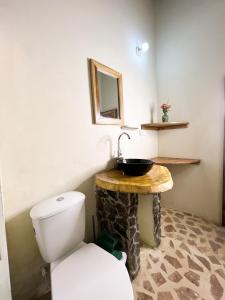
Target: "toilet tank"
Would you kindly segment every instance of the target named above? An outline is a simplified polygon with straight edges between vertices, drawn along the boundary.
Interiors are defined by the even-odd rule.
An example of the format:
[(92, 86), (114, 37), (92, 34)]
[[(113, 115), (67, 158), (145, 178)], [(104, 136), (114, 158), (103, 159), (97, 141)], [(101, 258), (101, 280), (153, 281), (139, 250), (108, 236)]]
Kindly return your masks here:
[(51, 198), (40, 202), (31, 209), (30, 213), (37, 242), (42, 257), (46, 262), (51, 263), (58, 259), (76, 247), (83, 241), (85, 232), (85, 195), (79, 192), (71, 191), (72, 192), (67, 192)]

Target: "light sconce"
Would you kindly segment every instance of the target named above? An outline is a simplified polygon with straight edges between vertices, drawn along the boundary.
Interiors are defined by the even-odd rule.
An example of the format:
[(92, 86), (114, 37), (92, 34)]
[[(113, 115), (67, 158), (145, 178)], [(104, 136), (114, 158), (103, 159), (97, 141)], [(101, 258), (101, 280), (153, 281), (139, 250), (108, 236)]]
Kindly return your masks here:
[(140, 56), (145, 52), (147, 52), (149, 48), (149, 44), (147, 42), (143, 42), (143, 43), (137, 46), (136, 48), (136, 52), (138, 56)]

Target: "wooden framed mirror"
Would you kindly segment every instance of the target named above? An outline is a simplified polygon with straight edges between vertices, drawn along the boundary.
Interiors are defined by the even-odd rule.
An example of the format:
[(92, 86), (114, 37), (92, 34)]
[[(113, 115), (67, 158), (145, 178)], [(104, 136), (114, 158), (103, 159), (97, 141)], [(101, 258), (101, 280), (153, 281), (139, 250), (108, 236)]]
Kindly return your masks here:
[(102, 124), (123, 125), (123, 107), (122, 84), (122, 74), (90, 58), (91, 83), (92, 89), (92, 99), (94, 119), (95, 124)]

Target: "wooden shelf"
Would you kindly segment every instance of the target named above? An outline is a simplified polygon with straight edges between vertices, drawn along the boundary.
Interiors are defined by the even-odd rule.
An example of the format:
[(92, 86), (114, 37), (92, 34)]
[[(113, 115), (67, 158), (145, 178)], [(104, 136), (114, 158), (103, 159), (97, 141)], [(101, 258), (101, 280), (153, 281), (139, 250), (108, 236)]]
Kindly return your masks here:
[(163, 157), (154, 157), (156, 158), (151, 158), (151, 159), (155, 164), (160, 165), (183, 165), (196, 164), (200, 164), (201, 160), (199, 159), (195, 159), (181, 158)]
[(183, 128), (187, 128), (189, 124), (189, 122), (167, 122), (163, 123), (155, 123), (143, 124), (141, 125), (141, 129), (148, 130), (161, 130), (174, 129)]

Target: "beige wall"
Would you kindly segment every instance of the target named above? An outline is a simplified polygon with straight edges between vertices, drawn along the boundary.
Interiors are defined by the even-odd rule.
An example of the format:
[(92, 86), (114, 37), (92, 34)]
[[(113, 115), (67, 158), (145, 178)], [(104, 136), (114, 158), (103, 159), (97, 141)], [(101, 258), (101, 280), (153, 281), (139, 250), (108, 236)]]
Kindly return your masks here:
[[(42, 292), (46, 287), (40, 275), (41, 261), (34, 238), (30, 219), (28, 214), (31, 207), (40, 200), (65, 191), (76, 189), (85, 193), (87, 197), (87, 238), (92, 239), (91, 216), (95, 213), (94, 174), (108, 166), (110, 160), (116, 149), (117, 138), (121, 131), (118, 126), (105, 126), (92, 124), (87, 58), (93, 58), (123, 73), (123, 83), (126, 123), (135, 124), (150, 121), (150, 112), (154, 110), (156, 98), (154, 70), (154, 45), (152, 7), (150, 0), (123, 0), (119, 1), (89, 0), (58, 1), (48, 0), (43, 1), (3, 0), (1, 4), (0, 17), (0, 82), (1, 86), (0, 93), (1, 108), (0, 113), (0, 133), (1, 139), (0, 154), (7, 222), (9, 252), (14, 299), (30, 299)], [(143, 136), (131, 131), (131, 140), (122, 139), (122, 146), (125, 154), (130, 156), (149, 157), (157, 155), (157, 134), (148, 132)], [(136, 42), (146, 39), (150, 45), (150, 51), (145, 55), (140, 57), (135, 54)]]
[(1, 282), (0, 287), (0, 299), (4, 299), (11, 300), (10, 278), (9, 269), (8, 253), (7, 248), (6, 232), (5, 223), (4, 209), (2, 199), (1, 186), (0, 188), (0, 278)]
[(156, 4), (157, 32), (157, 78), (159, 103), (169, 100), (172, 105), (171, 120), (176, 121), (189, 121), (191, 126), (187, 129), (183, 129), (159, 133), (159, 155), (200, 158), (202, 162), (200, 166), (175, 167), (171, 168), (174, 181), (174, 189), (162, 197), (164, 205), (191, 212), (210, 220), (221, 222), (222, 177), (223, 122), (224, 114), (224, 86), (225, 64), (225, 1), (217, 0), (190, 0), (186, 1), (174, 0), (157, 0)]

